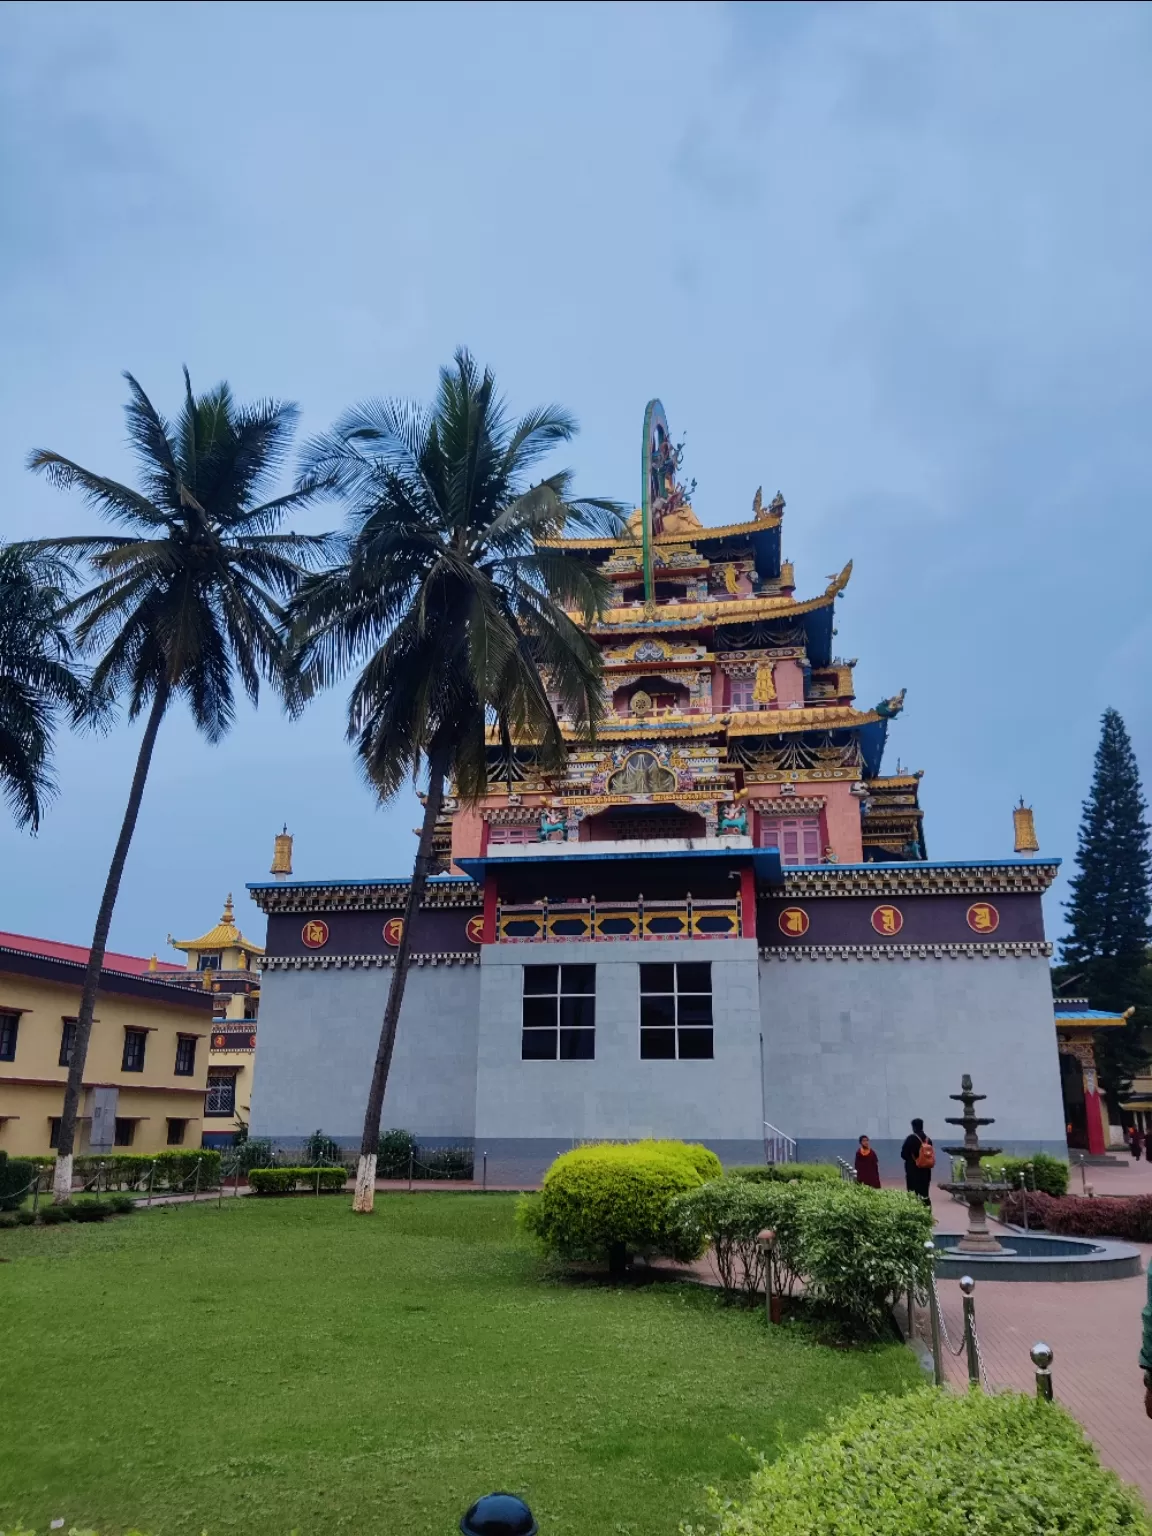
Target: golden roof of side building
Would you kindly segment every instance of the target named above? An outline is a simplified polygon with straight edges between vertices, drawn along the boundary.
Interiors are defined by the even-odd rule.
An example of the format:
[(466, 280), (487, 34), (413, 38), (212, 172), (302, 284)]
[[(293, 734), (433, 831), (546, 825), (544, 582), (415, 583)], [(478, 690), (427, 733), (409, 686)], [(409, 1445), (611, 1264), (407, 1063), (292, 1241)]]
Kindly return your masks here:
[[(673, 712), (664, 715), (626, 716), (606, 716), (597, 726), (597, 740), (611, 739), (621, 733), (637, 737), (675, 736), (683, 738), (725, 732), (731, 736), (773, 736), (820, 729), (839, 730), (875, 723), (885, 717), (873, 710), (858, 711), (849, 706), (829, 705), (744, 712), (723, 712), (710, 715), (685, 714)], [(567, 741), (588, 741), (588, 733), (561, 721), (561, 731)], [(486, 741), (494, 746), (501, 743), (498, 727), (486, 727)], [(513, 742), (520, 745), (531, 744), (528, 737), (513, 734)]]
[(624, 629), (638, 624), (648, 631), (665, 619), (671, 630), (692, 623), (720, 623), (752, 620), (758, 618), (784, 618), (801, 615), (823, 607), (833, 601), (846, 583), (837, 588), (835, 582), (821, 597), (799, 602), (787, 595), (774, 595), (678, 603), (658, 602), (654, 607), (654, 617), (647, 617), (641, 606), (607, 608), (591, 627)]
[(212, 951), (230, 949), (238, 949), (253, 954), (264, 954), (263, 947), (248, 941), (234, 922), (233, 898), (229, 892), (220, 921), (216, 926), (199, 938), (187, 941), (176, 941), (169, 936), (170, 947), (185, 951)]

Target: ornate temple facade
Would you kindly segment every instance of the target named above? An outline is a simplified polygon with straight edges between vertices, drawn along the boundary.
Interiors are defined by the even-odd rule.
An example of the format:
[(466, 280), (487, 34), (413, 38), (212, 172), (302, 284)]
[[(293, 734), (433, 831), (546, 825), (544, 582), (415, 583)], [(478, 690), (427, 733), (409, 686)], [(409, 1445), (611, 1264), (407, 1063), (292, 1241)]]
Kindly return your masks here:
[[(834, 655), (835, 609), (850, 581), (851, 561), (815, 595), (799, 595), (782, 547), (784, 499), (754, 496), (749, 516), (705, 526), (691, 505), (661, 405), (653, 400), (645, 413), (642, 500), (625, 534), (562, 541), (610, 579), (614, 595), (592, 630), (603, 656), (605, 716), (592, 742), (560, 716), (571, 747), (562, 772), (545, 772), (531, 742), (490, 740), (488, 793), (474, 806), (448, 799), (436, 835), (442, 873), (431, 882), (412, 934), (413, 953), (384, 1118), (429, 1140), (470, 1141), (488, 1153), (491, 1177), (532, 1178), (564, 1146), (583, 1139), (678, 1135), (707, 1141), (726, 1159), (847, 1154), (864, 1132), (892, 1159), (913, 1115), (940, 1124), (954, 1080), (965, 1070), (993, 1083), (1007, 1146), (1063, 1150), (1064, 1122), (1041, 901), (1057, 865), (1034, 857), (936, 864), (927, 860), (917, 773), (882, 771), (888, 730), (904, 704), (904, 692), (858, 708), (851, 660)], [(262, 974), (261, 1070), (253, 1093), (253, 1133), (292, 1141), (316, 1128), (355, 1141), (408, 887), (404, 881), (292, 880), (283, 876), (249, 887), (270, 920)]]

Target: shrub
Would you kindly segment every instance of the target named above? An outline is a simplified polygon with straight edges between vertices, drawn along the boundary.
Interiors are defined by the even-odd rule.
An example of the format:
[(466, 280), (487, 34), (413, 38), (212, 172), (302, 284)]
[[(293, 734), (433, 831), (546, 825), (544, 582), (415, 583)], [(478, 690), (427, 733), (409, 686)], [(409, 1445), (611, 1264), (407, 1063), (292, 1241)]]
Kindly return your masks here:
[(1053, 1196), (1062, 1196), (1067, 1193), (1069, 1178), (1069, 1162), (1041, 1152), (1029, 1158), (996, 1156), (983, 1158), (980, 1165), (987, 1170), (989, 1176), (1008, 1183), (1015, 1189), (1020, 1189), (1022, 1174), (1026, 1179), (1028, 1188)]
[(347, 1176), (343, 1166), (332, 1168), (299, 1166), (258, 1169), (250, 1170), (248, 1176), (249, 1185), (260, 1196), (287, 1195), (300, 1188), (306, 1191), (337, 1192), (344, 1189)]
[(411, 1159), (414, 1159), (417, 1147), (416, 1137), (409, 1131), (393, 1128), (382, 1134), (378, 1142), (377, 1175), (382, 1178), (407, 1178)]
[(88, 1198), (80, 1198), (70, 1201), (71, 1211), (71, 1219), (76, 1222), (93, 1222), (102, 1221), (108, 1218), (112, 1212), (110, 1204), (98, 1199)]
[(127, 1214), (134, 1213), (137, 1209), (137, 1202), (127, 1195), (114, 1193), (107, 1198), (107, 1203), (113, 1213), (120, 1214)]
[(178, 1191), (195, 1188), (197, 1162), (200, 1167), (199, 1188), (217, 1188), (220, 1178), (221, 1153), (215, 1148), (189, 1148), (177, 1150), (169, 1150), (148, 1156), (136, 1154), (85, 1155), (74, 1159), (74, 1173), (87, 1185), (98, 1178), (103, 1189), (142, 1189), (147, 1187), (151, 1175), (153, 1189)]
[(36, 1171), (35, 1167), (31, 1160), (10, 1158), (6, 1152), (0, 1150), (0, 1211), (14, 1211), (22, 1204)]
[(342, 1162), (342, 1150), (337, 1142), (318, 1128), (307, 1138), (304, 1149), (310, 1163), (331, 1162)]
[(635, 1255), (664, 1255), (684, 1260), (695, 1258), (703, 1251), (700, 1243), (688, 1241), (668, 1225), (669, 1207), (676, 1196), (701, 1185), (701, 1177), (686, 1157), (647, 1145), (603, 1144), (579, 1147), (558, 1157), (547, 1172), (539, 1195), (523, 1198), (518, 1208), (518, 1221), (552, 1254), (567, 1260), (607, 1261), (614, 1276), (622, 1273)]
[(262, 1138), (250, 1139), (246, 1137), (242, 1142), (238, 1142), (231, 1150), (227, 1163), (227, 1170), (230, 1175), (234, 1168), (238, 1176), (244, 1176), (253, 1168), (271, 1166), (273, 1159), (273, 1145), (271, 1140)]
[(631, 1144), (638, 1148), (649, 1149), (687, 1161), (703, 1181), (722, 1177), (724, 1169), (718, 1156), (702, 1144), (671, 1140), (643, 1140)]
[(20, 1209), (14, 1213), (16, 1225), (29, 1226), (34, 1224), (36, 1220), (36, 1216), (31, 1209)]
[(1050, 1195), (1015, 1192), (1005, 1197), (1000, 1206), (1001, 1219), (1018, 1226), (1024, 1226), (1024, 1206), (1026, 1197), (1029, 1227), (1041, 1226), (1054, 1234), (1088, 1237), (1113, 1238), (1134, 1242), (1152, 1242), (1152, 1195), (1120, 1198), (1094, 1197), (1071, 1197), (1055, 1198)]
[(845, 1182), (804, 1185), (797, 1206), (798, 1264), (805, 1281), (806, 1294), (842, 1325), (854, 1332), (873, 1335), (884, 1332), (892, 1299), (915, 1283), (925, 1283), (929, 1273), (924, 1244), (932, 1236), (933, 1216), (923, 1203), (900, 1190), (877, 1190)]
[(53, 1225), (72, 1220), (72, 1211), (70, 1201), (57, 1204), (52, 1204), (41, 1207), (40, 1218), (44, 1224)]
[(0, 1230), (11, 1229), (17, 1227), (17, 1221), (14, 1213), (4, 1211), (0, 1211)]
[(1101, 1465), (1082, 1430), (1062, 1408), (1013, 1393), (955, 1395), (928, 1386), (900, 1397), (865, 1398), (833, 1420), (827, 1432), (809, 1436), (754, 1472), (747, 1496), (733, 1504), (713, 1496), (719, 1536), (795, 1536), (802, 1532), (834, 1536), (966, 1536), (975, 1530), (1012, 1536), (1149, 1536), (1152, 1526), (1137, 1494)]
[(839, 1169), (834, 1165), (814, 1163), (784, 1163), (764, 1165), (734, 1165), (727, 1170), (727, 1176), (758, 1183), (799, 1182), (805, 1183), (818, 1182), (841, 1182)]
[(726, 1298), (752, 1301), (765, 1286), (764, 1252), (758, 1241), (759, 1232), (769, 1227), (776, 1232), (774, 1251), (777, 1289), (790, 1293), (797, 1277), (798, 1260), (796, 1206), (802, 1191), (797, 1187), (728, 1177), (709, 1181), (673, 1200), (668, 1222), (686, 1249), (704, 1250), (711, 1243), (713, 1263)]

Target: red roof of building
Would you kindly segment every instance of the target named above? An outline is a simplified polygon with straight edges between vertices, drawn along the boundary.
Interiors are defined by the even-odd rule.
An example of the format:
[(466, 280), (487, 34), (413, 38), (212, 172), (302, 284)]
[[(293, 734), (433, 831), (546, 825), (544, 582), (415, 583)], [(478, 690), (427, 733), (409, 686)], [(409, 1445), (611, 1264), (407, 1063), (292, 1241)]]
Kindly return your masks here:
[[(91, 952), (89, 947), (42, 939), (0, 931), (0, 947), (45, 958), (62, 960), (86, 966)], [(150, 958), (105, 951), (104, 969), (140, 976), (185, 973), (186, 966), (157, 960), (155, 970), (151, 969)]]

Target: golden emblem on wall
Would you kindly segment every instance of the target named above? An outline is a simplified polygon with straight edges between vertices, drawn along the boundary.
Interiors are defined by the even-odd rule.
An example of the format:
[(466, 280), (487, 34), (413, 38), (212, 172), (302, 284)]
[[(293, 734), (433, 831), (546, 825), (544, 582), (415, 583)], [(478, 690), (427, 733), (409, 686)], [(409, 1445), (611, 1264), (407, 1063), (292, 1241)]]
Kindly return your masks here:
[(885, 903), (876, 907), (871, 914), (871, 924), (874, 930), (879, 934), (891, 936), (900, 932), (904, 923), (903, 915), (899, 908)]
[(772, 663), (761, 663), (756, 667), (755, 679), (752, 697), (754, 704), (765, 705), (776, 700), (777, 692), (774, 682), (774, 668)]
[(389, 920), (383, 925), (382, 934), (385, 942), (392, 947), (397, 947), (401, 941), (404, 929), (404, 920), (400, 918), (394, 918)]
[(790, 906), (781, 911), (778, 917), (778, 925), (782, 933), (790, 937), (800, 937), (807, 933), (810, 925), (810, 919), (808, 914), (802, 907)]
[(971, 905), (967, 910), (966, 917), (968, 925), (973, 931), (979, 934), (990, 934), (998, 928), (1000, 920), (1000, 916), (997, 908), (988, 902), (979, 902)]
[(322, 947), (326, 944), (329, 936), (329, 927), (323, 920), (310, 920), (303, 925), (301, 936), (303, 944), (307, 947), (314, 949)]
[(620, 770), (610, 776), (607, 786), (609, 793), (640, 796), (660, 793), (669, 794), (678, 788), (676, 774), (660, 764), (653, 752), (642, 749), (629, 754)]
[(469, 941), (475, 944), (483, 943), (484, 925), (484, 917), (478, 914), (468, 919), (466, 926), (466, 934)]
[(629, 705), (631, 713), (638, 715), (645, 715), (651, 712), (653, 708), (653, 701), (650, 695), (642, 689), (638, 689), (632, 696)]

